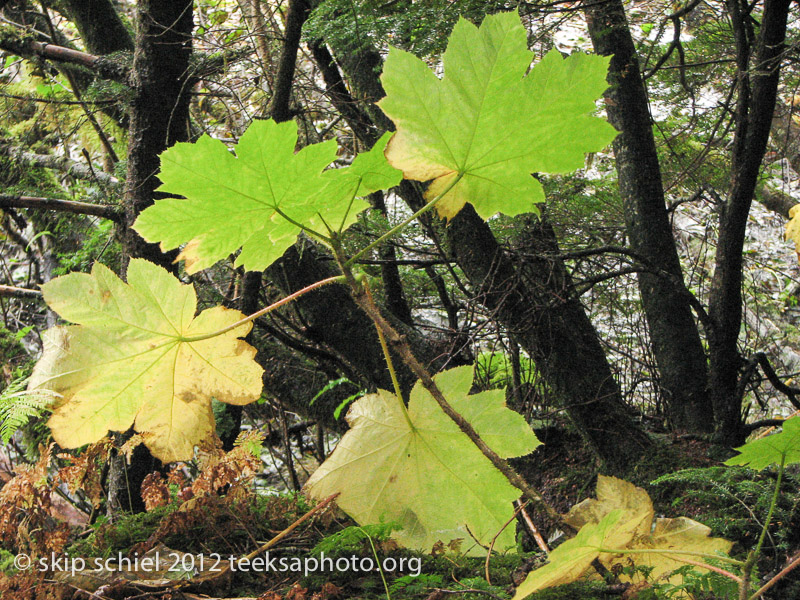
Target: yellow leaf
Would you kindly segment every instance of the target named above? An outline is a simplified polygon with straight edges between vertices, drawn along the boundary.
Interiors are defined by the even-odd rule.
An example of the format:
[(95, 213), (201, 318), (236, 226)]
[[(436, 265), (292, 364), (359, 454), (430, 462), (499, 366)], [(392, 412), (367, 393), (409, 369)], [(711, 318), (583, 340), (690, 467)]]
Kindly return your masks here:
[(50, 389), (62, 395), (48, 423), (58, 444), (69, 449), (100, 440), (109, 431), (125, 431), (133, 426), (155, 457), (167, 462), (192, 458), (194, 446), (215, 432), (210, 398), (241, 406), (257, 399), (261, 392), (261, 367), (253, 360), (256, 350), (240, 338), (250, 332), (250, 322), (210, 339), (196, 339), (236, 323), (245, 316), (238, 311), (220, 307), (209, 308), (195, 317), (197, 300), (192, 286), (183, 284), (165, 270), (145, 260), (134, 259), (129, 263), (127, 284), (102, 264), (95, 264), (91, 274), (75, 273), (55, 279), (41, 287), (49, 307), (77, 325), (53, 328), (46, 333), (44, 353), (31, 376), (30, 388)]
[(800, 204), (799, 204), (792, 207), (789, 211), (789, 220), (786, 225), (785, 239), (794, 241), (796, 252), (800, 261)]
[[(655, 520), (652, 501), (646, 492), (630, 483), (616, 478), (599, 475), (597, 485), (597, 499), (586, 499), (571, 509), (565, 517), (566, 523), (580, 529), (576, 537), (565, 542), (550, 554), (548, 564), (532, 572), (518, 589), (513, 600), (520, 600), (543, 588), (574, 582), (586, 572), (594, 559), (598, 558), (604, 566), (610, 569), (613, 564), (648, 566), (652, 568), (651, 579), (664, 578), (675, 584), (681, 583), (681, 576), (667, 577), (672, 571), (687, 564), (682, 558), (701, 563), (706, 558), (701, 555), (713, 556), (728, 553), (733, 543), (723, 539), (710, 537), (710, 528), (688, 518), (660, 519)], [(629, 577), (620, 574), (621, 581), (632, 581)]]

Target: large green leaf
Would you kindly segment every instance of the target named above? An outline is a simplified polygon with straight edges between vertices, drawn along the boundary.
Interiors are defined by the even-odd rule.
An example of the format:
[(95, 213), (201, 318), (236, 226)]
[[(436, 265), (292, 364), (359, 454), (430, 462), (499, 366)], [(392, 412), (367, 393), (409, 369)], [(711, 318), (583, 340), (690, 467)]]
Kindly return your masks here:
[(565, 59), (554, 49), (526, 76), (533, 54), (527, 50), (527, 35), (516, 12), (487, 16), (479, 29), (462, 18), (454, 28), (443, 58), (445, 76), (439, 80), (423, 61), (406, 52), (391, 48), (383, 70), (382, 80), (387, 96), (378, 103), (398, 128), (386, 151), (390, 163), (403, 171), (406, 178), (422, 181), (433, 180), (425, 196), (431, 199), (443, 192), (461, 174), (462, 178), (437, 205), (440, 214), (450, 219), (469, 201), (484, 219), (498, 212), (513, 215), (534, 210), (535, 203), (544, 201), (542, 187), (530, 174), (536, 172), (562, 173), (584, 166), (584, 153), (603, 149), (617, 133), (606, 121), (592, 116), (596, 100), (606, 87), (608, 58), (576, 54)]
[[(380, 390), (355, 402), (346, 416), (351, 428), (342, 438), (331, 457), (316, 471), (306, 485), (306, 492), (319, 499), (339, 491), (338, 505), (359, 523), (399, 522), (404, 528), (396, 536), (399, 543), (429, 552), (438, 541), (448, 544), (451, 540), (462, 539), (471, 546), (473, 536), (486, 546), (514, 516), (512, 502), (521, 495), (443, 412), (430, 394), (419, 383), (412, 389), (406, 418), (401, 400), (389, 392)], [(539, 443), (523, 417), (505, 406), (503, 390), (496, 390), (468, 395), (472, 380), (472, 367), (459, 367), (439, 374), (434, 379), (452, 406), (470, 422), (487, 444), (504, 458), (530, 453)], [(495, 542), (495, 550), (513, 549), (515, 543), (513, 524), (504, 529)], [(481, 547), (473, 547), (471, 553), (485, 552)]]
[(630, 533), (626, 541), (617, 532), (617, 525), (624, 520), (624, 510), (618, 509), (607, 513), (600, 522), (584, 525), (575, 537), (566, 541), (552, 551), (548, 557), (548, 564), (531, 572), (517, 589), (513, 600), (521, 600), (534, 593), (543, 589), (576, 581), (588, 570), (592, 563), (600, 554), (601, 548), (610, 542), (615, 543), (630, 541)]
[(800, 462), (800, 418), (793, 418), (785, 421), (782, 426), (782, 431), (750, 442), (736, 449), (740, 454), (727, 460), (725, 465), (745, 465), (756, 470), (764, 469), (771, 464), (784, 465)]
[(195, 144), (177, 144), (161, 154), (160, 190), (183, 196), (186, 199), (164, 199), (142, 212), (133, 227), (149, 242), (160, 242), (164, 251), (186, 244), (179, 256), (189, 273), (204, 269), (241, 248), (236, 264), (250, 270), (263, 270), (283, 254), (294, 242), (302, 226), (325, 232), (324, 222), (336, 231), (354, 223), (357, 213), (369, 206), (359, 197), (397, 184), (402, 175), (387, 163), (383, 155), (388, 135), (381, 139), (371, 151), (358, 156), (350, 167), (322, 171), (336, 158), (337, 148), (334, 140), (308, 146), (295, 153), (297, 142), (297, 126), (294, 122), (276, 123), (270, 119), (254, 122), (240, 139), (234, 155), (219, 141), (203, 135)]
[(253, 360), (256, 350), (240, 338), (248, 333), (252, 324), (244, 324), (216, 337), (198, 341), (186, 340), (223, 329), (244, 318), (241, 312), (223, 307), (208, 308), (195, 317), (196, 297), (192, 286), (183, 284), (165, 270), (142, 259), (132, 259), (127, 270), (128, 283), (123, 282), (107, 268), (98, 262), (90, 274), (75, 273), (59, 277), (41, 287), (46, 301), (60, 316), (78, 325), (48, 330), (45, 351), (30, 380), (31, 389), (49, 389), (63, 395), (49, 422), (54, 438), (61, 446), (73, 448), (102, 439), (109, 431), (125, 431), (133, 425), (155, 456), (165, 462), (192, 458), (194, 446), (214, 432), (211, 396), (223, 402), (242, 405), (258, 399), (262, 390), (261, 367)]

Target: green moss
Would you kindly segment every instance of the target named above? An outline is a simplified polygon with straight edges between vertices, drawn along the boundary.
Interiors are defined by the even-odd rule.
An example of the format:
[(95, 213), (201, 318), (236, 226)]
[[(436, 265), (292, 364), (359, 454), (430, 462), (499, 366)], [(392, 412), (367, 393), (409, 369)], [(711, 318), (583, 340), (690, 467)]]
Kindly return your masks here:
[(144, 513), (120, 515), (114, 523), (102, 522), (95, 526), (94, 531), (86, 538), (75, 542), (67, 548), (67, 554), (74, 557), (107, 557), (120, 553), (126, 555), (132, 546), (145, 542), (156, 530), (164, 518), (175, 511), (177, 507), (173, 504)]
[(543, 590), (530, 596), (528, 600), (609, 600), (607, 584), (600, 582), (577, 582), (571, 584), (559, 586)]

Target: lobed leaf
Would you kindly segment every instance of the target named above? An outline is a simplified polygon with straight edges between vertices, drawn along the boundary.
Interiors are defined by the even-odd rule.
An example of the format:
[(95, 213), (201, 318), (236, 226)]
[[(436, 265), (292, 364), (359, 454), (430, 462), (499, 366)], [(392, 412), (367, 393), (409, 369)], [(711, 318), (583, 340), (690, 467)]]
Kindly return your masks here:
[(73, 448), (97, 441), (111, 431), (127, 431), (132, 425), (155, 456), (164, 462), (191, 459), (195, 445), (215, 432), (211, 398), (240, 406), (258, 399), (262, 390), (261, 367), (253, 360), (256, 350), (241, 339), (252, 327), (248, 323), (216, 337), (199, 341), (186, 340), (220, 330), (244, 318), (241, 312), (223, 307), (208, 308), (195, 317), (196, 297), (192, 285), (185, 285), (163, 269), (142, 259), (130, 260), (127, 284), (98, 262), (90, 274), (75, 273), (59, 277), (42, 286), (43, 296), (52, 309), (77, 325), (53, 328), (46, 333), (45, 352), (32, 373), (29, 389), (49, 389), (62, 395), (48, 423), (55, 439), (62, 447)]
[(608, 539), (613, 533), (617, 525), (624, 517), (624, 510), (618, 509), (607, 513), (599, 522), (584, 525), (575, 537), (564, 542), (552, 551), (548, 557), (548, 564), (531, 572), (517, 589), (512, 600), (521, 600), (534, 593), (546, 588), (570, 583), (576, 581), (588, 570), (592, 563), (600, 554), (600, 549), (608, 543)]
[[(442, 411), (431, 395), (417, 382), (411, 393), (406, 417), (401, 399), (383, 389), (357, 400), (348, 411), (347, 418), (351, 428), (342, 438), (332, 455), (310, 478), (305, 489), (312, 497), (323, 498), (340, 491), (337, 504), (361, 525), (396, 522), (404, 528), (395, 535), (398, 542), (406, 546), (430, 552), (437, 542), (448, 544), (455, 540), (471, 541), (473, 537), (487, 546), (496, 535), (495, 550), (504, 551), (515, 547), (514, 527), (505, 525), (513, 518), (513, 502), (520, 494)], [(506, 407), (502, 389), (468, 395), (472, 380), (472, 367), (466, 366), (440, 373), (434, 379), (452, 406), (472, 424), (487, 444), (503, 457), (518, 456), (532, 451), (540, 444), (524, 418)], [(483, 548), (474, 547), (470, 553), (482, 554)]]
[(740, 454), (727, 460), (725, 465), (744, 465), (756, 470), (762, 470), (771, 464), (784, 465), (795, 463), (800, 463), (800, 419), (792, 418), (785, 421), (782, 425), (782, 431), (750, 442), (736, 449)]
[(355, 222), (356, 214), (369, 206), (360, 196), (397, 185), (402, 175), (387, 164), (383, 154), (389, 135), (382, 137), (372, 150), (358, 156), (350, 167), (322, 171), (336, 159), (337, 147), (333, 140), (307, 146), (296, 153), (297, 125), (293, 122), (277, 123), (271, 120), (254, 121), (240, 139), (234, 155), (219, 141), (203, 135), (196, 143), (178, 143), (161, 154), (160, 190), (186, 197), (161, 200), (142, 212), (133, 227), (148, 242), (159, 242), (164, 251), (185, 245), (177, 259), (184, 260), (187, 272), (193, 273), (210, 266), (242, 248), (234, 264), (249, 270), (264, 270), (290, 247), (304, 226), (324, 233), (326, 224), (338, 232)]
[[(587, 499), (576, 505), (563, 518), (568, 524), (580, 529), (576, 537), (563, 543), (550, 554), (548, 564), (532, 572), (519, 587), (514, 599), (519, 600), (543, 588), (573, 582), (584, 574), (594, 559), (598, 559), (606, 568), (611, 569), (614, 564), (645, 566), (651, 567), (650, 578), (670, 581), (670, 573), (686, 564), (682, 558), (698, 561), (700, 554), (712, 555), (729, 553), (733, 543), (723, 539), (710, 537), (710, 528), (689, 518), (659, 518), (654, 521), (654, 511), (652, 501), (646, 492), (630, 483), (613, 477), (598, 475), (597, 499)], [(620, 580), (630, 581), (630, 577), (620, 573)], [(672, 554), (679, 550), (687, 554)]]
[(554, 49), (526, 75), (533, 56), (527, 48), (527, 33), (515, 11), (487, 16), (479, 28), (461, 18), (455, 27), (443, 56), (444, 76), (439, 80), (424, 62), (409, 53), (391, 48), (381, 77), (387, 96), (378, 103), (398, 129), (385, 151), (390, 163), (403, 171), (404, 177), (420, 181), (432, 180), (425, 196), (430, 200), (450, 189), (436, 205), (440, 215), (452, 219), (468, 201), (485, 220), (499, 211), (511, 216), (532, 210), (544, 197), (540, 183), (530, 175), (535, 172), (563, 173), (583, 167), (585, 153), (603, 149), (617, 133), (606, 121), (592, 116), (597, 98), (607, 86), (608, 58), (576, 54), (565, 59)]

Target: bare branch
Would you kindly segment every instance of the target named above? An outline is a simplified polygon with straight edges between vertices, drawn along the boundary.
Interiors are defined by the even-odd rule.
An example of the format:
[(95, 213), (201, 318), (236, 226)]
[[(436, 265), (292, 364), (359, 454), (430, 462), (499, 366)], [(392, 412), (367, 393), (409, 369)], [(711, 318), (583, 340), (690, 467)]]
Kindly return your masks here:
[(94, 180), (107, 185), (115, 186), (120, 183), (118, 179), (103, 172), (94, 170), (83, 164), (65, 157), (50, 155), (41, 155), (30, 152), (21, 147), (0, 143), (0, 156), (6, 156), (33, 166), (59, 170), (79, 179)]
[(122, 212), (119, 207), (111, 205), (104, 205), (58, 199), (0, 194), (0, 208), (29, 208), (43, 210), (50, 210), (96, 216), (116, 221), (121, 220)]
[(94, 55), (58, 45), (30, 40), (22, 40), (5, 38), (0, 43), (0, 48), (27, 58), (36, 56), (62, 63), (78, 65), (88, 68), (104, 79), (108, 79), (127, 84), (128, 69), (114, 61), (101, 56)]
[(11, 297), (27, 299), (36, 299), (38, 300), (42, 298), (42, 293), (37, 290), (4, 285), (0, 285), (0, 296), (5, 297)]

